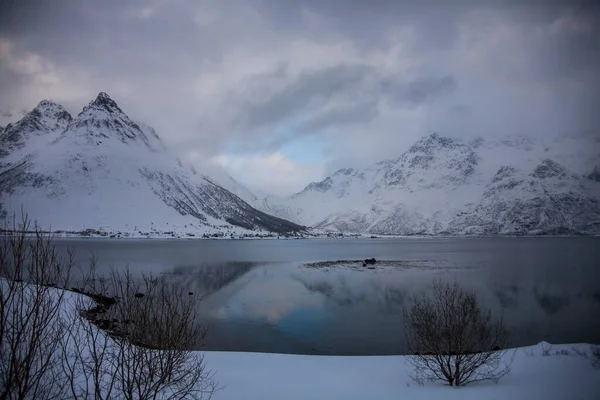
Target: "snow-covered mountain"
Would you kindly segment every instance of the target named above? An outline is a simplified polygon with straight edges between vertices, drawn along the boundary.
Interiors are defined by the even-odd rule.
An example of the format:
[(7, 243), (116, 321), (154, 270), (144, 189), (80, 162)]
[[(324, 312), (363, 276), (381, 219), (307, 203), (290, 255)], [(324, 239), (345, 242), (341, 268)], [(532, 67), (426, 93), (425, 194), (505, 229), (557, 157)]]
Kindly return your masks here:
[(170, 153), (154, 130), (146, 125), (132, 121), (107, 94), (101, 93), (74, 118), (58, 104), (45, 100), (18, 122), (6, 126), (0, 133), (0, 219), (9, 221), (14, 213), (19, 217), (22, 209), (45, 228), (51, 226), (52, 230), (80, 231), (86, 229), (94, 229), (106, 232), (171, 232), (196, 234), (204, 232), (258, 230), (285, 232), (302, 230), (301, 226), (259, 211), (212, 179), (185, 165)]
[(51, 136), (55, 136), (65, 130), (67, 126), (72, 119), (71, 115), (61, 106), (46, 100), (42, 100), (37, 107), (14, 124), (9, 124), (1, 131), (0, 142), (0, 157), (9, 155), (14, 150), (23, 148), (27, 144), (32, 141), (38, 142), (35, 144), (45, 143), (47, 138)]
[(600, 234), (600, 143), (594, 138), (586, 145), (582, 145), (582, 139), (567, 137), (546, 142), (522, 137), (507, 137), (496, 139), (479, 139), (466, 142), (433, 133), (423, 138), (409, 148), (396, 159), (378, 162), (365, 169), (341, 169), (319, 182), (310, 183), (304, 190), (286, 199), (267, 198), (255, 203), (258, 208), (295, 222), (317, 228), (348, 232), (409, 235), (417, 234), (446, 235), (478, 234), (482, 235), (547, 234)]

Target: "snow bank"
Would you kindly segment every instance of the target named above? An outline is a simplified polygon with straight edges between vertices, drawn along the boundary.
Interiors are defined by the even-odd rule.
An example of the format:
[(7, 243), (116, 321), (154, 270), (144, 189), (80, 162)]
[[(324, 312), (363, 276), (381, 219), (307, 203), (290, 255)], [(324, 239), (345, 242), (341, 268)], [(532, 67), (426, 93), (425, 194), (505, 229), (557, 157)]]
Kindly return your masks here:
[(590, 352), (590, 347), (586, 344), (552, 346), (551, 353), (568, 351), (571, 355), (556, 355), (544, 356), (541, 343), (537, 345), (513, 350), (506, 353), (507, 360), (514, 356), (511, 374), (496, 384), (489, 382), (477, 383), (459, 388), (453, 388), (436, 383), (419, 386), (408, 377), (411, 367), (407, 364), (405, 356), (314, 356), (246, 353), (204, 352), (208, 368), (216, 372), (216, 380), (226, 388), (214, 394), (214, 400), (245, 399), (361, 399), (428, 399), (460, 400), (555, 399), (600, 399), (600, 369), (594, 369), (589, 360), (575, 354), (574, 349)]

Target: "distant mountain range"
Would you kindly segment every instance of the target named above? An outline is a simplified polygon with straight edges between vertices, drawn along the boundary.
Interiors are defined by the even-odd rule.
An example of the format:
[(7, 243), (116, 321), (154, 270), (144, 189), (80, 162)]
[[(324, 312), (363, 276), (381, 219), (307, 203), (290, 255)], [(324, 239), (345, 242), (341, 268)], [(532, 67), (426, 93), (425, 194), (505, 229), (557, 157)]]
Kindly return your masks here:
[(9, 222), (23, 210), (45, 227), (67, 231), (97, 230), (103, 232), (202, 234), (206, 232), (250, 232), (258, 230), (282, 233), (303, 231), (307, 225), (317, 231), (398, 235), (521, 235), (600, 234), (600, 138), (565, 137), (544, 142), (523, 137), (510, 137), (464, 141), (433, 133), (422, 138), (394, 159), (376, 162), (363, 169), (343, 168), (319, 182), (310, 183), (300, 192), (284, 198), (258, 196), (230, 177), (213, 178), (200, 173), (171, 154), (153, 129), (130, 119), (108, 95), (101, 93), (74, 118), (59, 104), (45, 100), (19, 121), (0, 129), (0, 222)]
[(343, 232), (402, 235), (523, 235), (600, 234), (600, 139), (567, 137), (545, 143), (522, 137), (508, 137), (492, 140), (477, 139), (467, 142), (433, 133), (416, 142), (396, 159), (381, 161), (363, 169), (344, 168), (318, 182), (309, 183), (303, 191), (286, 198), (247, 199), (256, 207), (271, 214), (320, 229)]
[(0, 129), (0, 219), (9, 223), (15, 213), (19, 220), (22, 209), (42, 226), (53, 230), (78, 231), (92, 229), (104, 232), (170, 232), (195, 234), (209, 232), (242, 232), (258, 230), (282, 233), (304, 230), (302, 226), (267, 214), (254, 208), (243, 200), (210, 178), (185, 165), (169, 152), (155, 131), (146, 125), (132, 121), (107, 94), (101, 93), (74, 118), (61, 105), (45, 100), (19, 121)]

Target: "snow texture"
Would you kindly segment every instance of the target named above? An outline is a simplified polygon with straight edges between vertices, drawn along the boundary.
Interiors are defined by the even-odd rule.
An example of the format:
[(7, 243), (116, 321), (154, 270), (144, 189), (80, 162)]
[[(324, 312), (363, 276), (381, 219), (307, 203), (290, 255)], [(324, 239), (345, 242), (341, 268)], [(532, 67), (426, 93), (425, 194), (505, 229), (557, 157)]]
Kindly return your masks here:
[(88, 230), (133, 236), (170, 236), (200, 235), (204, 233), (247, 234), (258, 230), (282, 233), (302, 230), (304, 225), (312, 227), (314, 232), (335, 232), (386, 235), (551, 235), (600, 234), (600, 138), (567, 136), (552, 140), (533, 139), (522, 136), (507, 136), (466, 141), (433, 133), (416, 142), (397, 158), (378, 162), (364, 169), (343, 168), (319, 182), (311, 182), (300, 192), (288, 197), (258, 196), (229, 176), (207, 176), (173, 156), (152, 128), (131, 120), (107, 94), (101, 93), (73, 119), (60, 105), (45, 100), (19, 121), (0, 130), (0, 219), (8, 221), (23, 209), (45, 227), (57, 231), (80, 232)]
[(208, 368), (216, 372), (216, 380), (226, 388), (215, 393), (213, 400), (246, 399), (348, 399), (428, 399), (460, 400), (551, 399), (597, 399), (600, 395), (600, 370), (592, 368), (589, 360), (575, 354), (574, 349), (590, 353), (590, 347), (584, 344), (551, 346), (550, 356), (543, 356), (543, 348), (550, 347), (548, 343), (541, 343), (537, 345), (508, 351), (505, 356), (507, 362), (514, 354), (511, 373), (496, 384), (489, 382), (478, 383), (459, 388), (452, 388), (439, 383), (430, 383), (420, 386), (410, 379), (411, 367), (404, 356), (315, 356), (245, 353), (206, 352), (205, 357)]
[(268, 197), (254, 201), (255, 206), (267, 212), (316, 229), (352, 233), (392, 235), (499, 235), (600, 234), (600, 146), (597, 140), (587, 140), (590, 144), (586, 147), (582, 138), (567, 136), (549, 143), (521, 137), (505, 137), (497, 139), (479, 139), (468, 142), (433, 133), (423, 138), (409, 148), (396, 159), (378, 162), (364, 169), (343, 168), (321, 181), (310, 183), (304, 190), (287, 198)]
[(89, 229), (116, 234), (140, 235), (150, 232), (196, 235), (206, 233), (246, 233), (251, 231), (290, 232), (302, 230), (300, 226), (257, 210), (207, 176), (201, 174), (169, 153), (161, 139), (153, 129), (143, 124), (132, 121), (107, 94), (101, 93), (73, 119), (60, 105), (45, 100), (18, 122), (8, 126), (0, 135), (0, 218), (9, 222), (15, 213), (19, 219), (22, 209), (43, 228), (58, 231), (80, 232)]

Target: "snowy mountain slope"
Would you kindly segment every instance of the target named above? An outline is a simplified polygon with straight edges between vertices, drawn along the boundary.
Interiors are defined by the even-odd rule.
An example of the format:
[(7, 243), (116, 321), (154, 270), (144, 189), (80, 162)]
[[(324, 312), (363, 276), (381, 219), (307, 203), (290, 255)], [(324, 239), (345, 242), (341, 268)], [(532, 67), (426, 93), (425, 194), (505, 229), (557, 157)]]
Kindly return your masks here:
[(256, 202), (260, 199), (253, 192), (244, 185), (236, 180), (232, 177), (222, 171), (223, 172), (215, 176), (216, 175), (210, 174), (210, 179), (213, 183), (217, 184), (223, 188), (234, 194), (246, 202), (256, 208)]
[(592, 172), (588, 175), (587, 174), (587, 179), (597, 182), (600, 182), (600, 166), (595, 166)]
[[(238, 197), (182, 163), (170, 154), (154, 130), (131, 120), (107, 94), (101, 93), (75, 118), (56, 112), (34, 111), (14, 125), (14, 137), (19, 139), (6, 138), (8, 130), (3, 133), (2, 139), (12, 144), (0, 160), (0, 199), (6, 220), (14, 213), (20, 214), (21, 207), (44, 227), (51, 225), (53, 230), (81, 230), (90, 228), (108, 231), (147, 232), (151, 231), (196, 233), (234, 230), (239, 228), (283, 232), (300, 230), (300, 226), (266, 214), (253, 208)], [(59, 110), (59, 106), (43, 101), (43, 109)], [(33, 136), (45, 139), (34, 146), (30, 141)]]
[(14, 124), (9, 124), (1, 131), (0, 142), (0, 156), (6, 156), (17, 149), (22, 149), (27, 145), (37, 144), (47, 141), (58, 136), (67, 126), (72, 119), (71, 115), (61, 106), (48, 100), (44, 100), (39, 103), (37, 107), (27, 114), (20, 120)]
[(481, 201), (471, 213), (461, 215), (450, 224), (470, 233), (491, 234), (554, 234), (591, 233), (600, 232), (600, 198), (594, 183), (588, 182), (585, 178), (571, 172), (559, 163), (546, 158), (531, 173), (527, 174), (512, 167), (504, 166), (500, 168), (491, 183), (487, 185)]
[(25, 111), (19, 111), (11, 110), (12, 111), (6, 110), (0, 110), (0, 134), (4, 128), (8, 126), (8, 125), (13, 124), (19, 120), (19, 119), (24, 117), (28, 113)]
[(263, 199), (257, 206), (276, 215), (318, 228), (350, 232), (409, 235), (418, 234), (440, 234), (451, 235), (474, 234), (523, 234), (600, 233), (600, 185), (597, 178), (597, 168), (600, 151), (596, 141), (589, 146), (582, 146), (578, 137), (544, 143), (522, 137), (508, 137), (467, 142), (438, 135), (434, 133), (423, 138), (409, 148), (396, 159), (382, 161), (362, 170), (348, 168), (339, 170), (322, 181), (310, 183), (304, 190), (286, 199)]

